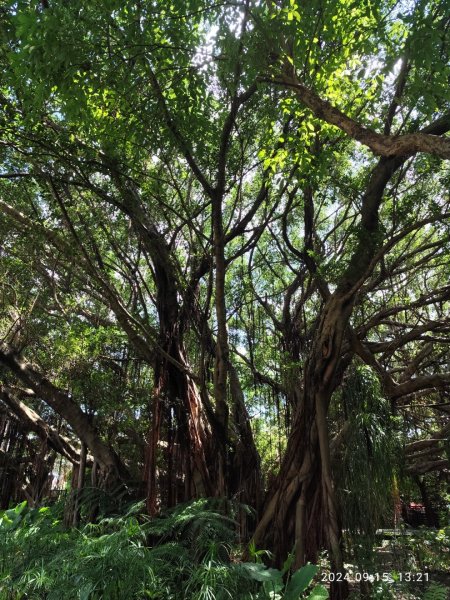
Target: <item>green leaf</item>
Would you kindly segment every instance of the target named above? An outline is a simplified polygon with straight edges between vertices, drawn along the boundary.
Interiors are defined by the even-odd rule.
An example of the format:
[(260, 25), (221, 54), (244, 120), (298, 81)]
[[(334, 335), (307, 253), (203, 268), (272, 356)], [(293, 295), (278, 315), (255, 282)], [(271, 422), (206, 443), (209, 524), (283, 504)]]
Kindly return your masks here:
[(13, 509), (15, 514), (21, 514), (27, 505), (27, 501), (25, 500), (19, 504)]
[(294, 552), (290, 552), (288, 556), (283, 565), (282, 569), (282, 573), (285, 574), (289, 571), (294, 561), (295, 557), (295, 556)]
[(289, 582), (284, 596), (284, 600), (297, 600), (311, 582), (318, 570), (317, 565), (307, 564), (294, 573)]
[(307, 598), (306, 600), (318, 600), (328, 598), (329, 596), (328, 590), (323, 586), (321, 585), (317, 585), (312, 592)]

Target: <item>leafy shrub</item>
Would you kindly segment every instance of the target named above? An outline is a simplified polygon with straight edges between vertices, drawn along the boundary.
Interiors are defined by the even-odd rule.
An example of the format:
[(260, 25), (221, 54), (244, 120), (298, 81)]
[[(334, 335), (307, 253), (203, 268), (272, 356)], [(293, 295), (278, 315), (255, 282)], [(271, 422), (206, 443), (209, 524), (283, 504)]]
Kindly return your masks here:
[[(98, 523), (86, 525), (80, 529), (66, 530), (50, 508), (28, 509), (24, 503), (0, 515), (0, 600), (101, 600), (142, 600), (151, 598), (159, 600), (296, 600), (303, 598), (318, 568), (308, 564), (285, 581), (289, 567), (288, 562), (283, 571), (271, 569), (260, 563), (242, 563), (231, 559), (236, 542), (236, 530), (232, 508), (207, 499), (178, 506), (160, 517), (152, 520), (139, 514), (143, 506), (135, 505), (123, 516), (103, 518)], [(308, 596), (309, 600), (318, 600), (328, 597), (325, 588), (317, 585)]]
[(410, 536), (397, 536), (396, 541), (399, 550), (409, 554), (411, 569), (419, 571), (441, 571), (446, 572), (450, 571), (450, 526), (439, 530), (423, 528), (419, 530)]
[(448, 589), (444, 586), (437, 584), (432, 584), (426, 592), (424, 596), (423, 600), (447, 600), (448, 596)]
[[(124, 600), (143, 597), (146, 589), (156, 583), (148, 557), (149, 551), (144, 545), (145, 539), (136, 517), (129, 515), (113, 520), (104, 520), (97, 526), (87, 526), (80, 531), (74, 530), (65, 531), (59, 521), (52, 519), (49, 509), (39, 509), (39, 513), (30, 520), (26, 517), (14, 527), (3, 516), (0, 531), (0, 598), (45, 598), (49, 600), (72, 599), (83, 600), (102, 598)], [(31, 510), (27, 515), (35, 515)]]

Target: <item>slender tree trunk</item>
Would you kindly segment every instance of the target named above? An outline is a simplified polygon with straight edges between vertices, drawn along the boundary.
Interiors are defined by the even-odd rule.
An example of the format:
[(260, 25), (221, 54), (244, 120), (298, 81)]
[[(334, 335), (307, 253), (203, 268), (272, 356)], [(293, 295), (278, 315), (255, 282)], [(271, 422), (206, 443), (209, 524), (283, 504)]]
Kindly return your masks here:
[(73, 517), (73, 521), (72, 523), (74, 527), (78, 527), (80, 520), (80, 504), (82, 491), (84, 487), (84, 482), (86, 466), (87, 451), (87, 447), (85, 443), (81, 442), (80, 462), (77, 476), (75, 493), (75, 497)]
[[(222, 217), (222, 192), (219, 188), (212, 198), (212, 219), (215, 267), (215, 310), (217, 322), (217, 339), (215, 356), (214, 391), (217, 417), (226, 436), (228, 431), (229, 411), (227, 401), (227, 383), (229, 364), (229, 356), (228, 337), (226, 316), (225, 281), (226, 272), (224, 239)], [(217, 495), (223, 496), (227, 495), (228, 469), (228, 450), (226, 445), (219, 445), (219, 477)]]
[[(263, 487), (260, 457), (256, 447), (250, 423), (250, 419), (245, 404), (244, 396), (235, 367), (230, 363), (229, 367), (230, 393), (233, 404), (233, 423), (238, 433), (234, 446), (234, 452), (230, 466), (229, 493), (241, 503), (248, 505), (255, 509), (257, 518), (260, 516), (263, 496)], [(248, 535), (254, 526), (254, 519), (243, 509), (240, 515), (240, 535), (243, 540), (248, 539)]]

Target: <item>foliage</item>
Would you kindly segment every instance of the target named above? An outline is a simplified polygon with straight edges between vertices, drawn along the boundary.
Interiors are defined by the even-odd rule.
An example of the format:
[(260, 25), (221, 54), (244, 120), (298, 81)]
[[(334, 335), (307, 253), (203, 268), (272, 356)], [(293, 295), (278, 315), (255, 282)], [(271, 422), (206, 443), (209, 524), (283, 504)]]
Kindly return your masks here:
[(404, 536), (399, 536), (396, 540), (400, 552), (405, 552), (409, 554), (411, 568), (420, 571), (435, 571), (448, 572), (450, 569), (450, 526), (439, 530), (423, 528), (412, 535)]
[(336, 466), (344, 525), (354, 537), (357, 533), (360, 544), (366, 535), (373, 541), (376, 529), (389, 523), (393, 509), (393, 488), (400, 448), (396, 430), (396, 420), (392, 417), (389, 403), (383, 394), (378, 378), (370, 367), (357, 364), (349, 374), (342, 392), (342, 403), (347, 417), (349, 429), (345, 444), (340, 454), (340, 459)]
[[(125, 515), (101, 519), (98, 523), (86, 525), (79, 530), (64, 530), (59, 520), (55, 519), (52, 508), (28, 509), (24, 503), (2, 514), (0, 524), (0, 597), (5, 600), (23, 598), (107, 599), (116, 600), (155, 598), (173, 600), (180, 598), (203, 600), (221, 599), (258, 600), (274, 599), (297, 600), (303, 597), (318, 569), (310, 564), (293, 574), (284, 585), (282, 572), (259, 563), (241, 563), (230, 558), (237, 550), (234, 520), (219, 511), (217, 501), (203, 500), (177, 507), (154, 521), (140, 515), (141, 505), (134, 505)], [(326, 590), (317, 585), (306, 597), (311, 600), (328, 597)]]
[(448, 597), (448, 589), (444, 586), (437, 584), (432, 584), (426, 592), (424, 596), (423, 595), (423, 600), (446, 600)]
[[(100, 509), (100, 521), (94, 528), (68, 533), (37, 514), (46, 545), (36, 542), (36, 562), (27, 562), (32, 543), (26, 507), (2, 514), (3, 531), (14, 548), (27, 582), (12, 567), (6, 576), (33, 595), (32, 586), (65, 585), (75, 595), (75, 578), (64, 570), (60, 579), (47, 547), (54, 547), (66, 566), (72, 562), (84, 595), (144, 594), (143, 581), (149, 594), (182, 592), (196, 598), (241, 593), (281, 594), (280, 572), (232, 563), (235, 521), (248, 538), (265, 504), (259, 533), (281, 563), (299, 530), (315, 554), (328, 545), (339, 556), (340, 520), (360, 561), (370, 561), (375, 530), (391, 516), (394, 475), (404, 491), (420, 475), (429, 488), (430, 474), (448, 471), (449, 310), (450, 244), (449, 98), (450, 32), (447, 0), (344, 0), (212, 2), (208, 0), (90, 0), (4, 0), (0, 7), (0, 359), (1, 506), (26, 497), (38, 503), (49, 489), (56, 452), (77, 464), (81, 440), (97, 470), (80, 495), (82, 523)], [(114, 509), (113, 489), (98, 490), (115, 470), (113, 477), (145, 480), (150, 503), (161, 500), (162, 516), (148, 523), (122, 517), (121, 533), (106, 519)], [(114, 546), (135, 576), (125, 591), (108, 571), (101, 586), (96, 558), (104, 552), (106, 566), (115, 567)], [(255, 513), (198, 502), (184, 504), (200, 495), (217, 493), (242, 499)], [(445, 477), (435, 485), (434, 500), (443, 507)], [(13, 396), (24, 402), (24, 411), (10, 400)], [(177, 566), (173, 573), (168, 568), (170, 555)], [(164, 507), (182, 503), (166, 514)]]
[(144, 538), (136, 517), (127, 515), (112, 522), (105, 519), (96, 526), (90, 525), (79, 531), (65, 531), (59, 522), (48, 517), (50, 511), (30, 525), (25, 521), (12, 532), (1, 530), (2, 541), (1, 554), (2, 573), (0, 586), (5, 598), (23, 596), (57, 598), (97, 598), (101, 597), (120, 598), (133, 598), (152, 585), (153, 575), (146, 561), (147, 551), (144, 546)]

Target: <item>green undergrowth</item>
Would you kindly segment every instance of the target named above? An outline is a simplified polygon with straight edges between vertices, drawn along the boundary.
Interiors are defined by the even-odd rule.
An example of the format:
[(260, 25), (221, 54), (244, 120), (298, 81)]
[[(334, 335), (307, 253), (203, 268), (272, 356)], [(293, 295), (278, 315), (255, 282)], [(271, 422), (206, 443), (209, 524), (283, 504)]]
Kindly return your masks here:
[(102, 518), (95, 524), (87, 524), (77, 529), (65, 529), (55, 508), (29, 509), (24, 502), (13, 509), (0, 513), (0, 600), (125, 600), (140, 599), (175, 600), (296, 600), (303, 598), (318, 600), (329, 597), (324, 587), (311, 584), (318, 568), (310, 564), (290, 575), (290, 560), (281, 571), (266, 567), (262, 562), (260, 553), (253, 552), (253, 562), (239, 562), (235, 520), (231, 508), (212, 500), (199, 500), (188, 504), (180, 505), (158, 518), (152, 520), (142, 515), (142, 505), (133, 505), (124, 515)]

